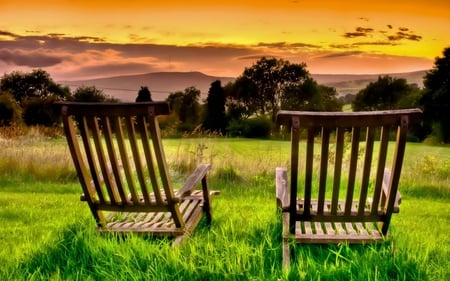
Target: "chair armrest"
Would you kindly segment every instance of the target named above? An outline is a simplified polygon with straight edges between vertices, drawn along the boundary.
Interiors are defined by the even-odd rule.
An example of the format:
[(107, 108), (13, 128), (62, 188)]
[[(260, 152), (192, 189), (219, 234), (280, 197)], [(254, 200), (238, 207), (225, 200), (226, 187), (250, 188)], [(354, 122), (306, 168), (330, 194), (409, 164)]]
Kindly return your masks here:
[(277, 208), (281, 208), (283, 211), (288, 209), (289, 207), (289, 195), (287, 181), (287, 168), (277, 167), (276, 170), (276, 194)]
[(177, 191), (176, 192), (175, 196), (179, 198), (184, 198), (182, 197), (188, 196), (195, 187), (207, 174), (211, 168), (211, 164), (200, 164), (196, 169), (187, 179), (183, 186)]
[[(389, 189), (389, 185), (391, 176), (390, 170), (389, 169), (385, 169), (384, 172), (382, 188), (382, 198), (387, 198), (390, 191)], [(399, 212), (399, 206), (401, 203), (401, 195), (399, 191), (397, 191), (396, 194), (394, 205), (394, 212)]]

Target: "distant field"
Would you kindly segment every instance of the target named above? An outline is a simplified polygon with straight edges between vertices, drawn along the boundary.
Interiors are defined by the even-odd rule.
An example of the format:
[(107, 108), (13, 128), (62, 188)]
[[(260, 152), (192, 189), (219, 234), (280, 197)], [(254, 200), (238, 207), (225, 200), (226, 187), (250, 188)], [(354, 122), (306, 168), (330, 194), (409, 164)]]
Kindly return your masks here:
[(166, 154), (177, 186), (183, 181), (186, 169), (197, 164), (197, 158), (213, 164), (210, 182), (212, 188), (221, 190), (221, 194), (213, 199), (214, 219), (210, 229), (203, 222), (190, 238), (179, 247), (172, 248), (167, 241), (133, 236), (122, 239), (112, 236), (101, 236), (94, 231), (94, 222), (85, 203), (79, 201), (80, 190), (64, 139), (47, 139), (38, 137), (12, 140), (1, 140), (0, 165), (0, 280), (309, 280), (450, 280), (450, 159), (450, 146), (430, 146), (422, 144), (408, 143), (400, 186), (402, 201), (399, 214), (394, 214), (391, 226), (392, 238), (384, 244), (351, 246), (346, 245), (298, 246), (290, 273), (281, 270), (281, 228), (275, 205), (274, 167), (288, 165), (289, 142), (283, 141), (217, 138), (164, 139)]

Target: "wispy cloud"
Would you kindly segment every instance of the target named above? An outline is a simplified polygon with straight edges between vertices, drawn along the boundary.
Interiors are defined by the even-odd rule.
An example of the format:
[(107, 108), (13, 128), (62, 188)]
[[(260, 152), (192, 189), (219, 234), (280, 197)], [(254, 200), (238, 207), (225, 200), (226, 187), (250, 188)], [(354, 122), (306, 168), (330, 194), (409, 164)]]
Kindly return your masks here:
[[(62, 33), (41, 34), (37, 32), (31, 32), (26, 35), (20, 35), (4, 30), (0, 30), (0, 73), (5, 73), (17, 70), (29, 71), (33, 68), (43, 68), (50, 73), (55, 80), (72, 80), (98, 78), (110, 76), (138, 74), (161, 71), (201, 71), (207, 74), (219, 76), (238, 76), (244, 69), (263, 56), (282, 58), (295, 63), (305, 62), (312, 73), (325, 73), (342, 72), (350, 66), (357, 71), (365, 71), (367, 62), (363, 60), (368, 54), (358, 49), (365, 45), (384, 45), (395, 46), (400, 40), (405, 39), (413, 40), (414, 34), (408, 29), (387, 35), (400, 37), (390, 39), (384, 35), (380, 35), (373, 29), (369, 27), (358, 27), (354, 31), (364, 34), (383, 36), (384, 40), (380, 40), (366, 36), (369, 40), (364, 41), (356, 40), (347, 44), (333, 44), (323, 45), (300, 42), (291, 43), (285, 42), (262, 42), (252, 45), (224, 44), (212, 42), (186, 45), (182, 46), (146, 43), (136, 43), (120, 44), (106, 42), (104, 38), (89, 36), (80, 36), (72, 37)], [(400, 57), (390, 56), (391, 61), (405, 61)], [(425, 60), (417, 60), (416, 65), (425, 65)], [(352, 60), (356, 61), (361, 64), (360, 68), (356, 68)], [(371, 60), (375, 63), (383, 60), (376, 60), (371, 53)], [(141, 39), (136, 37), (137, 42)], [(370, 71), (375, 67), (371, 66)]]

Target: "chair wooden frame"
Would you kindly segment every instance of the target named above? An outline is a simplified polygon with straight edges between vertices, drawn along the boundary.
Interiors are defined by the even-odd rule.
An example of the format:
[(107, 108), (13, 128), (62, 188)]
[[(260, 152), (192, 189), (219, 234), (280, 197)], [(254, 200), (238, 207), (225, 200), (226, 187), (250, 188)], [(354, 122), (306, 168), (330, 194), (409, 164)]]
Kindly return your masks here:
[[(210, 191), (207, 182), (207, 175), (211, 167), (211, 164), (200, 164), (197, 168), (187, 179), (182, 187), (178, 190), (173, 189), (165, 156), (157, 116), (169, 114), (168, 103), (158, 102), (128, 103), (99, 103), (61, 102), (57, 104), (60, 108), (65, 133), (70, 151), (83, 192), (80, 199), (87, 203), (97, 223), (97, 230), (120, 233), (132, 232), (160, 236), (173, 237), (175, 245), (180, 242), (195, 229), (205, 212), (208, 225), (211, 221), (211, 196), (219, 191)], [(201, 189), (195, 188), (201, 185)]]
[[(401, 199), (398, 187), (405, 150), (408, 126), (419, 121), (422, 113), (419, 109), (394, 110), (363, 112), (320, 112), (280, 111), (277, 116), (278, 123), (290, 129), (291, 135), (290, 170), (290, 178), (288, 183), (288, 169), (283, 167), (276, 168), (276, 189), (277, 205), (282, 214), (283, 264), (285, 268), (289, 267), (292, 252), (289, 247), (289, 243), (364, 243), (382, 241), (388, 234), (388, 229), (392, 214), (398, 212)], [(395, 142), (390, 140), (390, 132), (396, 132)], [(393, 157), (387, 147), (393, 145)], [(315, 154), (315, 148), (320, 151)], [(304, 185), (299, 189), (299, 183)], [(378, 150), (378, 156), (374, 155)]]

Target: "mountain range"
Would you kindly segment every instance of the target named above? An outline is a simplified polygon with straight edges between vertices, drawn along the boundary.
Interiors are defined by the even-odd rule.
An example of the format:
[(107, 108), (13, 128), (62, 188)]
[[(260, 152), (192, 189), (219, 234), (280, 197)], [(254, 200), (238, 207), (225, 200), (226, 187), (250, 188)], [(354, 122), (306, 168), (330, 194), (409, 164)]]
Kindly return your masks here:
[[(73, 90), (81, 86), (94, 86), (98, 89), (101, 89), (106, 95), (117, 98), (124, 102), (130, 101), (134, 101), (140, 88), (144, 86), (148, 87), (152, 95), (152, 100), (165, 100), (170, 93), (178, 91), (183, 91), (187, 88), (193, 86), (201, 91), (201, 100), (205, 99), (212, 82), (220, 80), (223, 86), (229, 82), (234, 81), (236, 77), (224, 77), (212, 76), (199, 72), (155, 72), (144, 74), (117, 76), (86, 80), (62, 81), (58, 81), (60, 84), (69, 86)], [(388, 75), (392, 77), (406, 79), (410, 84), (414, 83), (421, 87), (423, 86), (423, 80), (426, 70), (412, 72), (389, 74), (313, 74), (310, 75), (320, 84), (336, 88), (339, 96), (344, 96), (348, 94), (355, 94), (360, 90), (367, 86), (368, 83), (376, 81), (378, 77)]]

